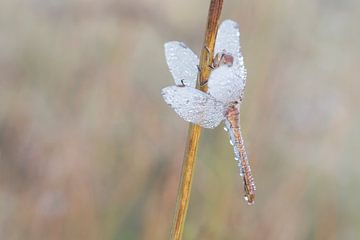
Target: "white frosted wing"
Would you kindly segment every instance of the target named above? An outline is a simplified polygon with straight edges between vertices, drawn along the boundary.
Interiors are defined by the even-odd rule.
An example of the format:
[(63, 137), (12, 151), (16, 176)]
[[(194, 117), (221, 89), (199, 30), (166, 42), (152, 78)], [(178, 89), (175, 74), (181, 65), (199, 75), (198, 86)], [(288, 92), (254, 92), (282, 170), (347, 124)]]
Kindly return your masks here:
[(161, 93), (166, 103), (172, 107), (179, 116), (185, 120), (199, 125), (205, 128), (214, 128), (219, 125), (224, 118), (225, 114), (225, 106), (221, 103), (217, 101), (210, 95), (201, 91), (190, 87), (185, 87), (171, 86), (162, 89)]
[(239, 25), (235, 22), (231, 20), (224, 20), (219, 27), (216, 40), (214, 53), (216, 54), (224, 51), (231, 54), (234, 58), (233, 67), (232, 69), (236, 74), (241, 76), (245, 82), (246, 76), (246, 70), (244, 66), (244, 62), (243, 57), (240, 50), (240, 34)]
[(199, 63), (199, 59), (184, 43), (175, 41), (171, 41), (164, 44), (165, 50), (165, 55), (168, 66), (171, 73), (175, 81), (176, 85), (182, 85), (183, 82), (187, 86), (195, 88), (196, 83), (197, 79), (198, 70), (197, 66)]
[(224, 65), (217, 68), (211, 72), (208, 82), (208, 93), (212, 96), (217, 100), (225, 104), (235, 101), (239, 101), (242, 96), (245, 85), (243, 79), (235, 73), (232, 69), (234, 67), (229, 67)]
[(217, 35), (215, 46), (215, 54), (221, 52), (225, 50), (227, 52), (231, 54), (235, 57), (240, 53), (240, 36), (239, 27), (237, 23), (231, 20), (224, 20), (220, 25), (218, 30)]

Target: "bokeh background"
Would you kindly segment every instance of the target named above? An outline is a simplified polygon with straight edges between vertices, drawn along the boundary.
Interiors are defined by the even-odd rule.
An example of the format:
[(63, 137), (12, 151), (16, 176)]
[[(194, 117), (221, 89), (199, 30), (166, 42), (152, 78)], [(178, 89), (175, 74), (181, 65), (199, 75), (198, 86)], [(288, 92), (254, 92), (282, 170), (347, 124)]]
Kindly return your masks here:
[[(1, 0), (0, 5), (0, 239), (8, 240), (71, 239), (119, 239), (124, 240), (141, 239), (152, 240), (167, 239), (172, 221), (188, 126), (161, 99), (160, 88), (174, 84), (165, 62), (163, 43), (172, 40), (182, 40), (198, 54), (201, 49), (209, 1), (121, 0)], [(248, 73), (246, 94), (241, 113), (242, 126), (257, 185), (257, 203), (251, 208), (243, 201), (242, 185), (227, 137), (221, 127), (204, 131), (201, 139), (184, 239), (360, 239), (360, 85), (359, 80), (360, 44), (360, 4), (358, 0), (253, 1), (249, 0), (235, 1), (226, 0), (221, 19), (232, 19), (240, 23), (242, 48)]]

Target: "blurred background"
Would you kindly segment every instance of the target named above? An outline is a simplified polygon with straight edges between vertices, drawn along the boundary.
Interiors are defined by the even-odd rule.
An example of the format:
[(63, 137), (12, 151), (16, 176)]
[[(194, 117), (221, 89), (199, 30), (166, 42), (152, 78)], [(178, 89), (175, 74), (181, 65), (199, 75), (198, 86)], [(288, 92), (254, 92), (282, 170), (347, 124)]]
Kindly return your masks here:
[[(0, 4), (0, 239), (8, 240), (71, 239), (122, 239), (167, 239), (172, 221), (188, 126), (161, 100), (160, 89), (174, 83), (164, 59), (163, 44), (171, 40), (183, 41), (199, 55), (203, 40), (209, 1), (101, 0), (2, 0)], [(256, 206), (250, 207), (244, 202), (241, 182), (228, 139), (222, 128), (204, 131), (201, 139), (184, 239), (360, 239), (360, 93), (359, 73), (360, 51), (360, 2), (356, 0), (254, 1), (226, 1), (223, 6), (222, 19), (233, 19), (240, 24), (242, 48), (248, 73), (247, 87), (241, 113), (242, 127), (257, 186)]]

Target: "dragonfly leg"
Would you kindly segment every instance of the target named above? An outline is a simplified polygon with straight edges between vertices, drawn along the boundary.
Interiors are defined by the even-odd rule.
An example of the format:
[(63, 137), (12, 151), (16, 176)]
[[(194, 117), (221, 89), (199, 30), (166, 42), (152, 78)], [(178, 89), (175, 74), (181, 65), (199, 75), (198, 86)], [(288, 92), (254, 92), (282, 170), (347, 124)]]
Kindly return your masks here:
[(210, 55), (210, 51), (208, 47), (206, 46), (204, 46), (205, 50), (209, 53), (207, 54)]
[(201, 88), (202, 87), (206, 85), (207, 85), (208, 81), (207, 79), (205, 82), (200, 84)]
[(207, 52), (207, 62), (209, 63), (208, 66), (209, 68), (214, 69), (214, 67), (212, 62), (213, 60), (212, 61), (212, 56), (211, 56), (209, 48), (206, 46), (204, 46), (204, 47)]
[[(208, 67), (213, 70), (214, 68), (215, 70), (215, 66), (213, 64), (209, 64)], [(199, 72), (201, 72), (201, 68), (198, 64), (197, 67), (197, 68)]]
[(175, 86), (181, 87), (185, 87), (184, 80), (184, 79), (179, 80), (182, 81), (180, 82), (182, 83)]

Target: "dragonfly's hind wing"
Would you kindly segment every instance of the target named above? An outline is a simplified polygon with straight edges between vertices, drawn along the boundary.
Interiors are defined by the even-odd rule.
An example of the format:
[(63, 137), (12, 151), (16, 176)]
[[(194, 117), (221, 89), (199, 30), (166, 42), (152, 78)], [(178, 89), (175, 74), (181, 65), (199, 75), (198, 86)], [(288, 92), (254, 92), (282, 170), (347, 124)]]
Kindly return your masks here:
[(195, 88), (197, 78), (198, 70), (197, 65), (199, 64), (199, 60), (196, 54), (194, 54), (192, 50), (185, 45), (184, 43), (175, 41), (171, 41), (164, 44), (165, 51), (165, 55), (168, 66), (171, 73), (175, 81), (176, 85), (183, 85)]
[(189, 87), (185, 87), (171, 86), (162, 89), (161, 93), (166, 103), (172, 107), (179, 116), (185, 120), (199, 125), (205, 128), (214, 128), (219, 125), (221, 121), (225, 118), (225, 106), (214, 98), (208, 94), (196, 89)]
[(229, 67), (225, 65), (222, 65), (211, 72), (208, 82), (208, 93), (212, 96), (217, 100), (224, 103), (224, 104), (236, 101), (240, 101), (245, 86), (243, 80), (231, 69), (234, 67)]
[(242, 54), (240, 50), (240, 34), (239, 25), (235, 22), (231, 20), (224, 20), (219, 27), (216, 40), (214, 54), (225, 52), (232, 55), (234, 59), (232, 69), (237, 76), (243, 81), (245, 86), (246, 76), (246, 71)]

